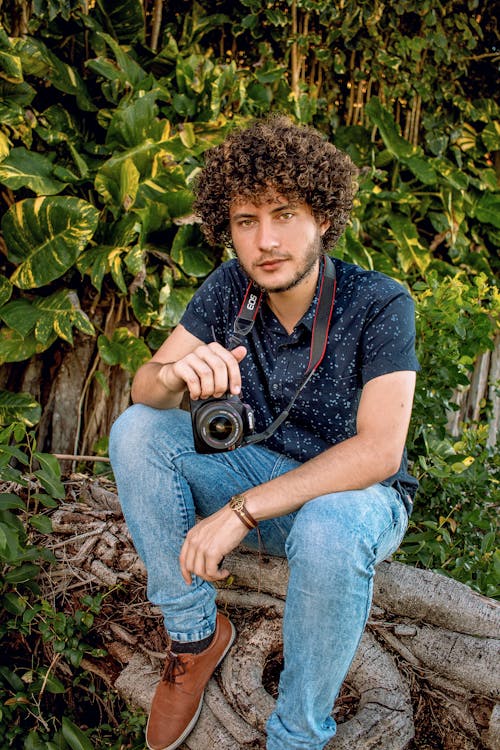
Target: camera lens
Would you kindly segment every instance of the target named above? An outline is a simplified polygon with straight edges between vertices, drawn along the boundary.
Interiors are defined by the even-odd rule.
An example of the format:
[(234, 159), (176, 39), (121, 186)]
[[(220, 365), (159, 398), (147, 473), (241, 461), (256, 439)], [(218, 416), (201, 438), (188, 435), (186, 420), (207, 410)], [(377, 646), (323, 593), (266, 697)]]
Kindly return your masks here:
[(196, 422), (198, 431), (205, 443), (213, 449), (222, 451), (231, 449), (241, 442), (243, 431), (243, 424), (240, 416), (237, 411), (233, 409), (231, 405), (224, 405), (215, 402), (206, 405), (199, 410), (196, 416)]
[(220, 416), (213, 418), (209, 423), (207, 427), (207, 431), (211, 438), (215, 440), (226, 440), (230, 436), (233, 429), (233, 425), (229, 419), (225, 416), (221, 415)]

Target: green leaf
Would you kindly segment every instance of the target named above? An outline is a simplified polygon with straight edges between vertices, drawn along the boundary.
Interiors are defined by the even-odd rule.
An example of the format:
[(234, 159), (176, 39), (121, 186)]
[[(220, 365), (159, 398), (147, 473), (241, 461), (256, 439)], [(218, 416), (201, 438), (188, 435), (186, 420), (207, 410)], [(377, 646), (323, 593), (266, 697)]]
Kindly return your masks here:
[(131, 43), (132, 41), (143, 40), (145, 23), (143, 3), (139, 0), (106, 0), (102, 0), (99, 4), (100, 11), (106, 14), (107, 28), (112, 28), (119, 42), (123, 44)]
[(38, 341), (47, 342), (54, 332), (60, 337), (72, 344), (73, 343), (72, 328), (77, 327), (85, 333), (94, 336), (95, 330), (87, 315), (81, 310), (79, 300), (75, 291), (62, 289), (47, 297), (40, 298), (35, 301), (38, 317), (35, 328), (35, 336)]
[(22, 583), (36, 579), (40, 571), (40, 566), (30, 563), (25, 563), (20, 566), (12, 569), (5, 574), (4, 577), (7, 582), (15, 584)]
[(110, 339), (103, 335), (99, 336), (98, 341), (98, 349), (103, 360), (106, 364), (113, 365), (119, 365), (126, 370), (133, 373), (143, 364), (150, 359), (151, 354), (147, 346), (142, 339), (135, 337), (133, 333), (126, 328), (122, 327), (116, 329)]
[(63, 62), (54, 54), (50, 51), (44, 43), (33, 37), (15, 38), (15, 50), (20, 56), (24, 73), (30, 75), (49, 80), (55, 88), (67, 94), (75, 96), (79, 107), (87, 111), (92, 111), (96, 108), (89, 96), (84, 82), (76, 69)]
[(12, 283), (23, 289), (33, 289), (47, 284), (63, 275), (75, 262), (94, 234), (99, 218), (99, 212), (95, 207), (83, 200), (72, 197), (49, 197), (23, 200), (11, 206), (3, 218), (2, 225), (10, 259), (20, 264), (11, 278)]
[(23, 82), (23, 74), (21, 62), (19, 57), (4, 50), (0, 50), (0, 78), (15, 84)]
[(12, 493), (0, 493), (0, 510), (6, 510), (15, 509), (26, 510), (26, 504), (21, 498), (16, 495)]
[(147, 139), (155, 140), (163, 138), (163, 125), (157, 121), (158, 109), (156, 102), (159, 92), (155, 89), (129, 103), (120, 105), (113, 114), (106, 136), (106, 143), (110, 148), (123, 147), (128, 148), (141, 145)]
[(13, 287), (10, 281), (4, 276), (0, 274), (0, 307), (6, 304), (12, 295), (12, 291)]
[(385, 145), (392, 154), (399, 158), (409, 158), (416, 155), (416, 148), (402, 137), (396, 124), (390, 112), (383, 107), (378, 97), (372, 97), (365, 106), (365, 110), (371, 120), (378, 128)]
[(72, 750), (94, 750), (94, 746), (90, 741), (86, 734), (69, 719), (65, 716), (62, 717), (62, 731), (64, 738)]
[(29, 151), (22, 146), (11, 150), (9, 154), (0, 164), (0, 182), (13, 190), (17, 190), (21, 188), (28, 188), (38, 195), (52, 195), (60, 193), (64, 189), (65, 184), (53, 178), (53, 164), (49, 159), (41, 154)]
[(481, 134), (481, 137), (486, 147), (490, 151), (500, 151), (500, 120), (494, 120), (487, 123)]
[(59, 478), (50, 473), (40, 470), (33, 473), (39, 480), (45, 490), (51, 497), (61, 499), (65, 498), (65, 489), (63, 484)]
[(38, 313), (35, 307), (26, 299), (18, 299), (8, 303), (4, 307), (0, 308), (0, 317), (8, 327), (16, 331), (24, 338), (34, 330), (38, 317)]
[(0, 390), (0, 425), (5, 426), (18, 421), (23, 423), (31, 427), (39, 422), (41, 415), (41, 405), (28, 393), (15, 393), (4, 390)]
[(125, 50), (113, 37), (107, 34), (98, 32), (98, 34), (108, 45), (115, 55), (116, 61), (121, 71), (125, 74), (128, 85), (134, 88), (141, 85), (146, 77), (146, 73), (141, 67)]
[(0, 331), (0, 364), (7, 362), (18, 362), (28, 359), (37, 352), (42, 351), (47, 347), (38, 346), (37, 342), (33, 334), (25, 337), (15, 331), (7, 328), (2, 328)]
[(40, 514), (30, 516), (29, 521), (31, 526), (40, 532), (47, 535), (52, 533), (53, 531), (52, 521), (48, 516)]
[(52, 674), (45, 668), (40, 669), (40, 674), (43, 679), (43, 683), (47, 691), (53, 694), (60, 694), (66, 692), (66, 688), (63, 683)]
[(48, 750), (48, 744), (42, 740), (37, 732), (33, 731), (28, 734), (25, 740), (23, 747), (23, 750)]
[[(25, 612), (27, 605), (26, 599), (12, 592), (9, 592), (4, 595), (0, 601), (5, 609), (12, 614), (19, 616)], [(21, 689), (25, 688), (23, 683), (22, 683)]]
[(194, 289), (190, 287), (180, 287), (172, 289), (158, 318), (158, 324), (166, 328), (172, 328), (177, 325), (188, 304), (194, 293)]
[(489, 223), (498, 228), (500, 228), (500, 194), (486, 193), (480, 199), (475, 208), (475, 216), (479, 221)]
[(200, 235), (198, 227), (194, 225), (186, 225), (179, 228), (174, 238), (171, 249), (171, 257), (182, 269), (186, 274), (198, 277), (206, 277), (214, 267), (214, 262), (200, 245), (202, 239)]
[(435, 184), (437, 176), (430, 160), (417, 156), (412, 156), (408, 158), (402, 158), (402, 160), (410, 169), (417, 178), (424, 184)]
[(404, 271), (407, 272), (412, 266), (416, 266), (423, 273), (431, 261), (431, 256), (428, 250), (421, 244), (416, 227), (410, 219), (401, 215), (395, 214), (390, 214), (388, 221), (393, 233), (393, 238), (396, 243), (398, 250), (398, 258)]

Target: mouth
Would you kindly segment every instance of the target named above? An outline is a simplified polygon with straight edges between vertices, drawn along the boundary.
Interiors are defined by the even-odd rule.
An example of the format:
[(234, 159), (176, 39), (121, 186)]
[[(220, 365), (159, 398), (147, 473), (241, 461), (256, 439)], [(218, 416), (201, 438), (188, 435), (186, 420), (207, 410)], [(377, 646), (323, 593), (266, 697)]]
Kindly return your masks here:
[(256, 264), (258, 268), (265, 270), (270, 271), (274, 270), (280, 267), (287, 259), (283, 257), (278, 258), (271, 258)]

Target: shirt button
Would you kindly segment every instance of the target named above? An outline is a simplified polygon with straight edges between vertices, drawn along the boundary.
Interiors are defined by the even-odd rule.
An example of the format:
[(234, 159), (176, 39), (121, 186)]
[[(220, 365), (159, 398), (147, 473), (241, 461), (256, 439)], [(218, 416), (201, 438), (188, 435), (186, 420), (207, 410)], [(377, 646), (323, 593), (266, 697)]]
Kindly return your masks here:
[(279, 390), (279, 384), (275, 383), (272, 386), (272, 390), (275, 391)]

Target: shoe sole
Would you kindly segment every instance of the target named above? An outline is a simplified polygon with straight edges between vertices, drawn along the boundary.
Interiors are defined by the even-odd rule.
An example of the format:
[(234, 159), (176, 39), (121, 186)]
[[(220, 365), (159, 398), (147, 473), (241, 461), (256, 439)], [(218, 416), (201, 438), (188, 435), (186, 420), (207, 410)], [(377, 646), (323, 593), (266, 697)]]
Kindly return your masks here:
[[(203, 691), (195, 714), (190, 722), (180, 737), (173, 743), (160, 749), (151, 747), (146, 740), (146, 745), (149, 750), (174, 750), (181, 745), (193, 730), (201, 712), (205, 691)], [(223, 660), (233, 644), (236, 637), (236, 631), (233, 624), (230, 620), (231, 630), (231, 638), (229, 642), (216, 665), (215, 664), (214, 672)], [(149, 724), (149, 717), (148, 719), (148, 724), (146, 728), (146, 737), (147, 735), (147, 728)]]

